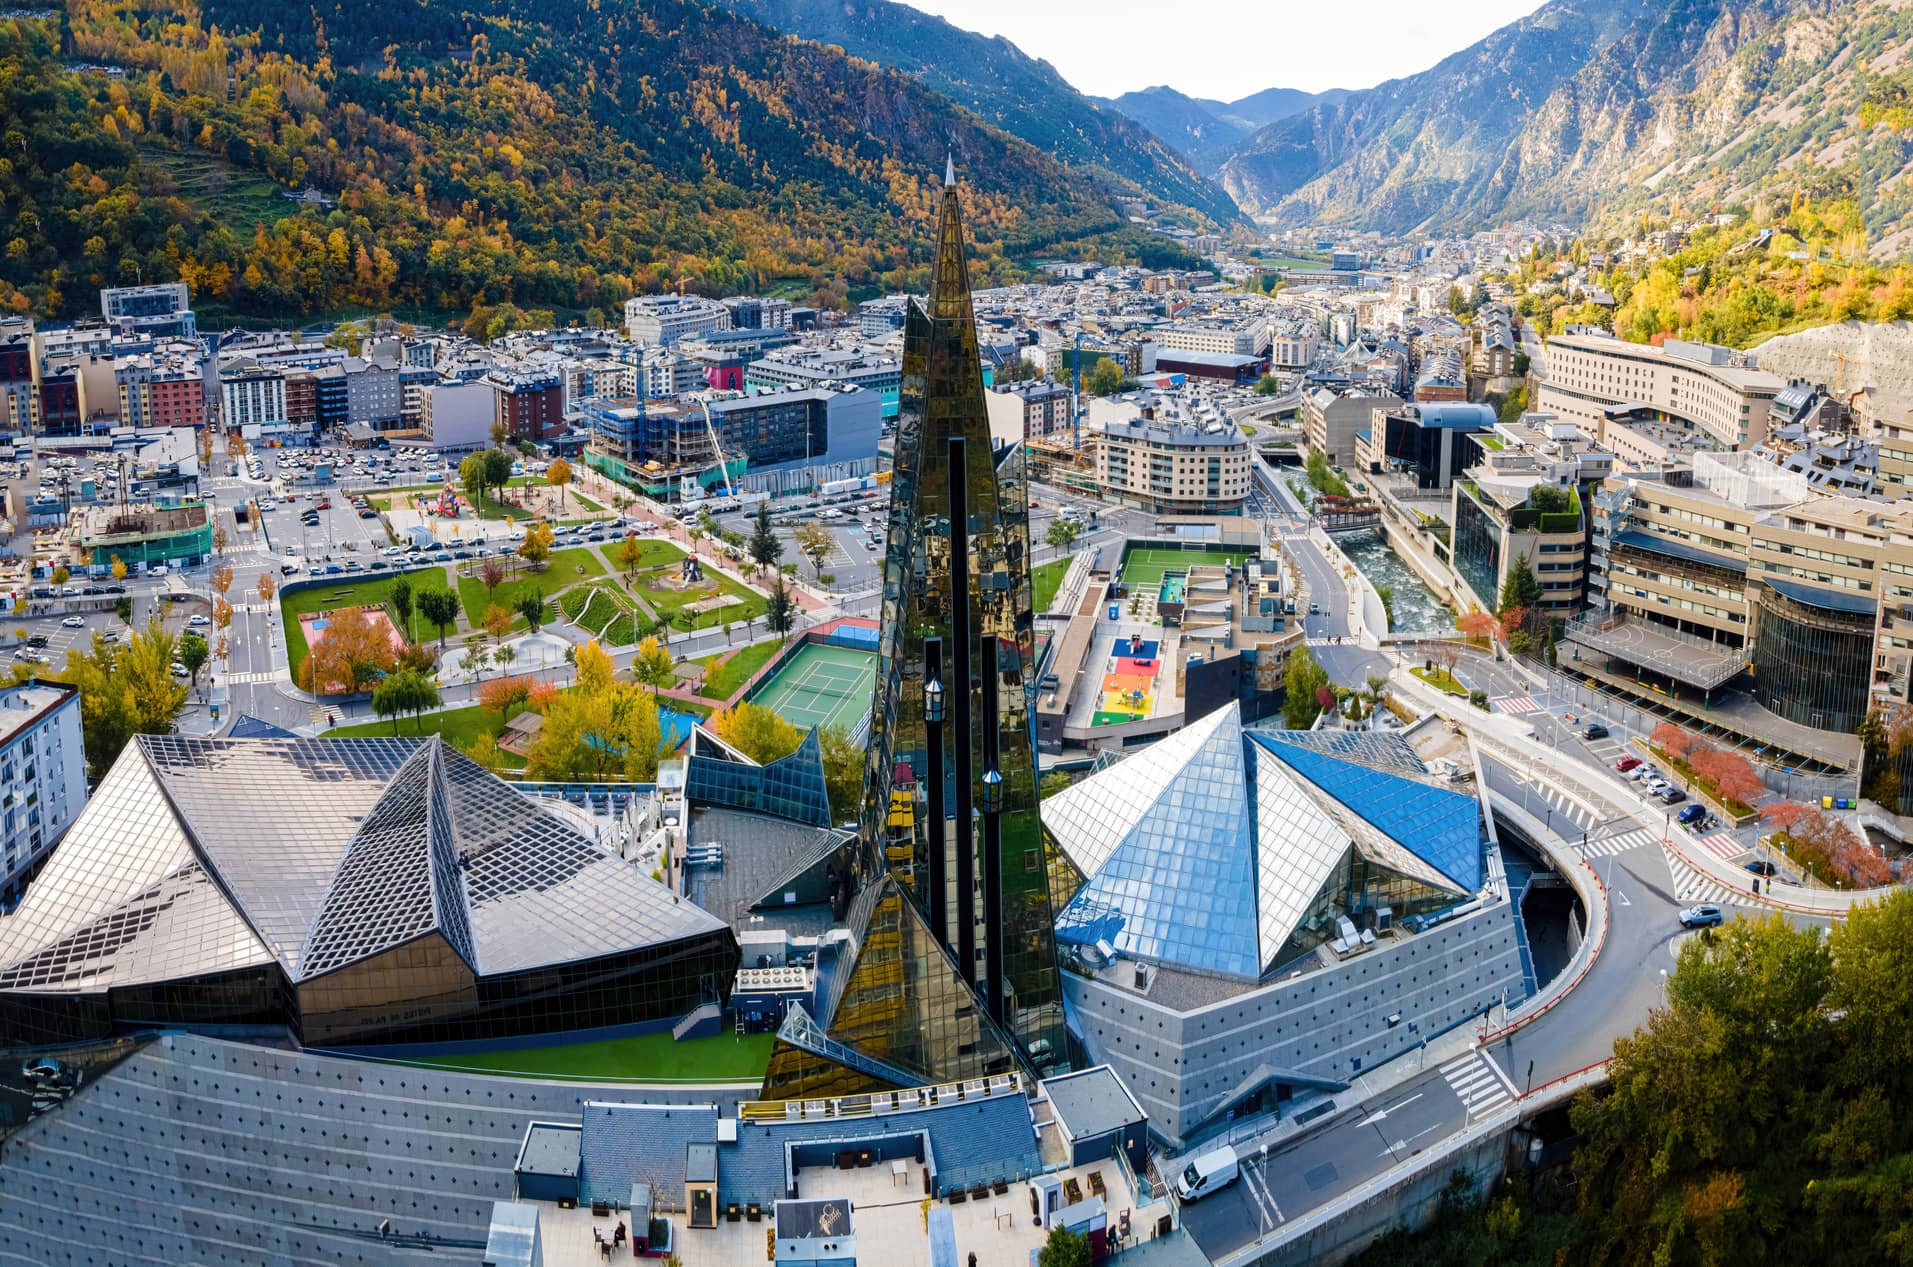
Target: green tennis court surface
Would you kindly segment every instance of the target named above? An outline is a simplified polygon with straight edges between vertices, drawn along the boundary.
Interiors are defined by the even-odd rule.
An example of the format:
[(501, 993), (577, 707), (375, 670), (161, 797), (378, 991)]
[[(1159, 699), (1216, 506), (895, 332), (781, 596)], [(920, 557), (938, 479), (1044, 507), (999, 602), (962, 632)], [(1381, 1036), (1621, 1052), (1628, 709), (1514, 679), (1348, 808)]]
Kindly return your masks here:
[(1134, 590), (1138, 588), (1154, 589), (1161, 585), (1165, 574), (1170, 571), (1185, 572), (1192, 566), (1233, 564), (1240, 566), (1250, 552), (1240, 549), (1206, 548), (1178, 549), (1159, 547), (1135, 547), (1128, 551), (1123, 561), (1120, 580)]
[(872, 705), (876, 661), (876, 653), (810, 643), (802, 646), (756, 695), (752, 702), (769, 708), (800, 729), (807, 730), (812, 726), (849, 730)]

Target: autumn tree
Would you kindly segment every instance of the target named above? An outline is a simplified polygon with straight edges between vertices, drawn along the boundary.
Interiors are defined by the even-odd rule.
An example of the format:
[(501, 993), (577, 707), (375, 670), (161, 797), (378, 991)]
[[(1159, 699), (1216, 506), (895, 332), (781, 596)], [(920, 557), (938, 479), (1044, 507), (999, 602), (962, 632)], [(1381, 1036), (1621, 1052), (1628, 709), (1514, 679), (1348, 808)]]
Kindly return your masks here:
[(551, 699), (541, 728), (527, 756), (527, 772), (532, 778), (601, 780), (615, 773), (643, 781), (654, 778), (662, 740), (657, 705), (650, 695), (624, 682), (593, 691), (578, 690), (559, 693)]
[(467, 757), (482, 768), (493, 773), (500, 773), (505, 767), (504, 757), (495, 737), (489, 731), (478, 734), (471, 743), (462, 749)]
[(803, 734), (796, 727), (769, 708), (746, 701), (741, 701), (732, 707), (714, 714), (709, 723), (713, 732), (725, 742), (761, 764), (767, 764), (791, 753), (802, 742)]
[(230, 565), (222, 564), (213, 569), (209, 576), (209, 584), (213, 593), (224, 597), (229, 591), (234, 579), (234, 570)]
[(796, 528), (795, 540), (799, 550), (812, 562), (814, 575), (821, 577), (821, 569), (834, 544), (831, 534), (819, 524), (807, 523)]
[(660, 689), (671, 685), (675, 679), (675, 660), (670, 651), (654, 636), (646, 636), (639, 644), (632, 663), (633, 675), (639, 683), (649, 686), (654, 694)]
[(507, 577), (506, 565), (498, 558), (488, 558), (481, 565), (478, 577), (486, 589), (488, 600), (492, 598), (495, 590)]
[(65, 563), (55, 564), (51, 574), (51, 583), (56, 586), (63, 586), (71, 579), (72, 573)]
[(223, 554), (229, 542), (229, 535), (224, 523), (215, 519), (211, 532), (211, 543), (213, 551), (216, 555)]
[(395, 666), (395, 654), (385, 625), (374, 623), (362, 608), (351, 606), (328, 612), (326, 627), (299, 667), (298, 685), (314, 694), (347, 694), (361, 691)]
[(1461, 617), (1457, 622), (1457, 627), (1470, 642), (1487, 645), (1499, 632), (1499, 624), (1492, 614), (1478, 610), (1474, 610)]
[(485, 681), (478, 689), (477, 698), (481, 708), (499, 714), (501, 720), (509, 719), (513, 710), (524, 706), (529, 700), (533, 683), (530, 679), (522, 675), (508, 675)]
[(620, 568), (628, 580), (641, 565), (643, 557), (643, 543), (636, 535), (628, 535), (620, 545), (617, 556)]
[(45, 675), (76, 687), (80, 694), (82, 734), (91, 779), (103, 778), (133, 734), (168, 734), (189, 693), (188, 686), (173, 676), (172, 665), (177, 657), (178, 641), (155, 619), (142, 631), (134, 631), (122, 646), (95, 632), (89, 649), (69, 649), (63, 670)]
[(256, 583), (256, 591), (260, 600), (264, 603), (270, 603), (276, 592), (277, 584), (271, 572), (262, 572), (258, 577)]
[(593, 639), (577, 650), (575, 661), (575, 681), (579, 690), (588, 693), (595, 693), (608, 690), (612, 684), (615, 671), (611, 658), (597, 640)]
[(1660, 722), (1649, 735), (1649, 743), (1670, 760), (1682, 761), (1696, 742), (1696, 737), (1686, 730), (1671, 722)]
[(111, 559), (111, 575), (115, 582), (123, 582), (126, 578), (129, 570), (127, 564), (115, 554)]
[(566, 488), (573, 478), (572, 466), (564, 458), (556, 458), (550, 464), (546, 473), (546, 485), (559, 489), (562, 509), (565, 503)]
[(1754, 805), (1765, 790), (1765, 786), (1747, 759), (1739, 754), (1709, 747), (1693, 753), (1689, 758), (1689, 764), (1695, 775), (1711, 783), (1717, 795), (1726, 800), (1749, 806)]
[(548, 565), (554, 534), (552, 527), (547, 523), (539, 522), (529, 526), (517, 552), (536, 570), (542, 570)]
[(865, 753), (862, 747), (852, 743), (847, 733), (840, 727), (829, 727), (818, 732), (832, 821), (841, 824), (854, 821), (859, 811), (863, 789)]
[(499, 604), (493, 603), (486, 608), (480, 620), (480, 626), (495, 643), (502, 640), (511, 629), (514, 619), (512, 612)]

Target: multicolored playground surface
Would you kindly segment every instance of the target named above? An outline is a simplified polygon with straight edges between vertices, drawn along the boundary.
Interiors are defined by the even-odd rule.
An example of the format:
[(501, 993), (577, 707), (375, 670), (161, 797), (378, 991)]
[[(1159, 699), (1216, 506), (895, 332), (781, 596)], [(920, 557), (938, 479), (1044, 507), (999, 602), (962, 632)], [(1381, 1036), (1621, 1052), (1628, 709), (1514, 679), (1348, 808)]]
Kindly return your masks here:
[(1103, 676), (1101, 697), (1092, 725), (1108, 725), (1142, 719), (1150, 715), (1155, 705), (1157, 678), (1160, 672), (1159, 641), (1131, 637), (1117, 639)]

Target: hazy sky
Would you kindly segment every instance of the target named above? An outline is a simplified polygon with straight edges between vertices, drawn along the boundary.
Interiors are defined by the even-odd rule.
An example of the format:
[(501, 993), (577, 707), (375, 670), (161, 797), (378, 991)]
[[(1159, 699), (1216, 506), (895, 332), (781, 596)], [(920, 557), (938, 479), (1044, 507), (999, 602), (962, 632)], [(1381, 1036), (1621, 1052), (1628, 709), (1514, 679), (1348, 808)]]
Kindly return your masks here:
[(1082, 0), (904, 0), (913, 7), (939, 15), (966, 29), (1009, 38), (1030, 55), (1046, 59), (1079, 90), (1104, 98), (1163, 83), (1192, 96), (1232, 100), (1274, 85), (1318, 92), (1332, 87), (1359, 88), (1423, 70), (1539, 6), (1542, 0), (1348, 0), (1325, 3), (1315, 0)]

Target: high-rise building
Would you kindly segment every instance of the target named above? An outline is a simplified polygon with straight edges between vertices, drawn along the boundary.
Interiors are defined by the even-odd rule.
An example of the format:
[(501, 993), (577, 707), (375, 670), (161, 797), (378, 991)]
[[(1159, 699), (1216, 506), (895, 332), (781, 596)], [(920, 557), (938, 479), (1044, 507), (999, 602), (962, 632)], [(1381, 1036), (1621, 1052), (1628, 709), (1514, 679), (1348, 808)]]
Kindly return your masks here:
[(1052, 869), (1068, 866), (1040, 826), (1032, 721), (1033, 654), (1027, 490), (1020, 445), (997, 451), (990, 438), (954, 172), (946, 177), (928, 307), (912, 302), (907, 315), (876, 691), (854, 879), (861, 888), (850, 907), (852, 940), (820, 1018), (796, 1009), (781, 1032), (766, 1079), (767, 1091), (789, 1095), (975, 1077), (1024, 1065), (1049, 1066), (1065, 1058), (1065, 1030), (1053, 928)]

